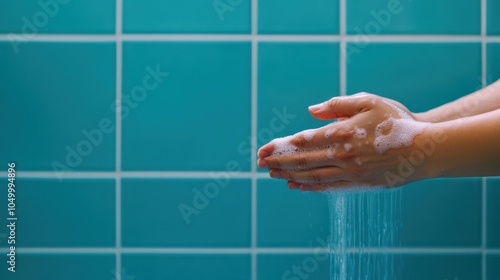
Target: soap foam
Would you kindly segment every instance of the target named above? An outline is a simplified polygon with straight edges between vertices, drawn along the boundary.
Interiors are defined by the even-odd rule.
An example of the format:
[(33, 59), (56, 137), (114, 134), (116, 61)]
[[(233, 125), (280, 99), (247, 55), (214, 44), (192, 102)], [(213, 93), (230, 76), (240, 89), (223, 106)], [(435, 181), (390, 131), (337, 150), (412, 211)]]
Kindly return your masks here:
[(330, 129), (329, 129), (325, 131), (325, 138), (330, 138), (330, 136), (331, 136), (335, 133), (336, 129), (334, 128)]
[(299, 149), (294, 145), (290, 143), (290, 139), (291, 140), (293, 136), (288, 136), (286, 137), (273, 139), (271, 143), (273, 143), (275, 147), (273, 151), (272, 156), (283, 155), (289, 155), (294, 153), (298, 151)]
[(390, 113), (388, 119), (380, 123), (376, 128), (374, 146), (378, 153), (383, 153), (392, 148), (398, 148), (409, 147), (413, 144), (413, 140), (415, 136), (422, 133), (429, 124), (429, 123), (420, 122), (416, 121), (405, 111), (392, 103), (388, 101), (384, 100), (386, 104), (396, 111), (400, 118), (394, 118)]
[(306, 141), (308, 141), (312, 140), (316, 132), (316, 129), (308, 129), (310, 130), (306, 130), (301, 133)]
[(365, 139), (367, 137), (367, 133), (366, 129), (362, 128), (355, 127), (355, 137), (359, 139)]
[[(429, 124), (429, 123), (418, 122), (411, 119), (400, 119), (390, 118), (385, 121), (379, 124), (376, 129), (375, 133), (375, 137), (374, 146), (378, 153), (383, 153), (390, 149), (397, 148), (409, 147), (413, 144), (413, 140), (415, 136), (422, 133)], [(384, 134), (383, 131), (389, 130), (388, 134)]]
[(347, 151), (348, 152), (352, 150), (352, 144), (348, 143), (345, 143), (344, 146), (345, 151)]
[(329, 149), (327, 150), (327, 154), (326, 154), (328, 159), (333, 159), (334, 155), (334, 153), (333, 149)]
[[(338, 147), (338, 144), (324, 146), (322, 147), (314, 148), (300, 149), (296, 146), (291, 143), (292, 138), (297, 136), (297, 134), (289, 136), (275, 139), (271, 141), (275, 148), (270, 156), (286, 156), (302, 152), (331, 150), (333, 158), (333, 150), (332, 149)], [(290, 171), (295, 170), (304, 169), (302, 168), (283, 168), (281, 169)], [(315, 183), (311, 181), (296, 181), (299, 183), (305, 183), (303, 184)], [(327, 152), (328, 157), (328, 151)]]

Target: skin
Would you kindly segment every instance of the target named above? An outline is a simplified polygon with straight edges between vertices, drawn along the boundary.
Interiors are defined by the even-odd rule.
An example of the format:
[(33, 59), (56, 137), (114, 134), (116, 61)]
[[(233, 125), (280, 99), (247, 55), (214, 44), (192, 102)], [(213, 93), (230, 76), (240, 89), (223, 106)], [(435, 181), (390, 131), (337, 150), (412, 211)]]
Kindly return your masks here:
[[(290, 143), (297, 147), (298, 151), (289, 155), (272, 155), (275, 147), (273, 141), (263, 146), (258, 153), (258, 164), (260, 168), (268, 168), (271, 177), (287, 180), (289, 188), (307, 191), (321, 191), (332, 188), (342, 188), (352, 186), (381, 186), (396, 187), (417, 180), (439, 177), (491, 176), (500, 175), (500, 80), (491, 85), (467, 96), (424, 113), (414, 114), (400, 103), (371, 94), (363, 93), (350, 96), (333, 98), (321, 104), (309, 107), (309, 112), (316, 118), (323, 120), (347, 118), (343, 121), (330, 123), (315, 130), (312, 138), (306, 137), (304, 133), (298, 133), (291, 137)], [(427, 123), (422, 132), (414, 137), (412, 143), (406, 147), (393, 148), (381, 153), (374, 148), (376, 126), (390, 117), (397, 119), (402, 118), (394, 106), (404, 110), (414, 120), (408, 120), (407, 125)], [(366, 138), (356, 137), (355, 128), (366, 129)], [(384, 135), (390, 131), (390, 127), (382, 131)], [(344, 148), (346, 143), (350, 144), (351, 149)]]

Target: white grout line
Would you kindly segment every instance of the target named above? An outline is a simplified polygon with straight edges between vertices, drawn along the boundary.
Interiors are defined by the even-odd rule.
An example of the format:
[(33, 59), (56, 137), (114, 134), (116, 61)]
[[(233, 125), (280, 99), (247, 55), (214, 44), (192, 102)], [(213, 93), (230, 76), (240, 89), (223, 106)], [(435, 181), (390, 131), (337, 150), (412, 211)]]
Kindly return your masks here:
[[(319, 252), (330, 252), (329, 248), (315, 248), (309, 247), (303, 248), (299, 247), (293, 248), (291, 247), (271, 248), (183, 248), (153, 247), (155, 248), (145, 247), (137, 247), (135, 248), (121, 248), (121, 253), (151, 253), (174, 254), (250, 254), (254, 255), (259, 254), (305, 254)], [(391, 248), (369, 247), (361, 248), (353, 247), (347, 249), (347, 252), (357, 252), (361, 250), (366, 253), (381, 253), (424, 254), (482, 254), (482, 248)], [(82, 253), (97, 254), (112, 254), (116, 253), (116, 248), (96, 247), (89, 248), (81, 247), (47, 248), (43, 247), (26, 247), (17, 249), (19, 253), (45, 253), (49, 254), (58, 253), (69, 253), (78, 254)], [(500, 254), (500, 249), (487, 249), (485, 253), (494, 254)], [(7, 248), (2, 248), (0, 252), (6, 252)]]
[[(68, 34), (38, 34), (29, 40), (31, 41), (82, 42), (113, 42), (117, 40), (117, 36), (120, 36), (122, 41), (250, 41), (254, 40), (259, 41), (297, 42), (339, 42), (343, 39), (338, 35), (269, 35), (245, 34), (241, 35), (221, 34), (126, 34), (104, 35), (94, 34), (90, 35)], [(391, 42), (395, 43), (414, 42), (479, 42), (484, 39), (487, 42), (500, 42), (500, 36), (486, 36), (486, 37), (475, 35), (380, 35), (370, 37), (371, 42)], [(357, 42), (359, 39), (357, 35), (344, 35), (346, 42)], [(11, 35), (4, 34), (0, 34), (0, 41), (10, 41)], [(13, 34), (17, 36), (22, 34)]]
[[(120, 171), (120, 178), (135, 179), (168, 179), (172, 178), (189, 179), (211, 179), (220, 172), (222, 172), (230, 178), (250, 179), (253, 177), (260, 179), (274, 179), (270, 177), (268, 173), (258, 172), (253, 173), (251, 172), (234, 172), (216, 171), (212, 172), (206, 171), (201, 172), (193, 171), (177, 171), (173, 172), (165, 171)], [(116, 178), (116, 172), (69, 172), (64, 175), (64, 179), (112, 179)], [(20, 178), (35, 179), (58, 179), (54, 172), (46, 171), (35, 171), (25, 172), (21, 171), (17, 173)], [(0, 172), (0, 178), (6, 178), (8, 173)], [(494, 177), (487, 177), (494, 179), (500, 179), (499, 175)]]
[(251, 140), (252, 144), (251, 153), (251, 226), (251, 280), (257, 280), (257, 254), (255, 253), (257, 248), (257, 172), (256, 168), (257, 140), (257, 115), (258, 75), (258, 27), (258, 0), (252, 0), (251, 16), (252, 30), (251, 38), (252, 40), (252, 47), (251, 62), (252, 66), (251, 75)]
[(339, 15), (340, 21), (339, 25), (340, 33), (339, 59), (339, 63), (340, 95), (345, 97), (346, 93), (346, 76), (347, 72), (346, 57), (346, 6), (346, 0), (339, 0)]
[[(116, 233), (115, 242), (116, 249), (115, 254), (116, 258), (115, 269), (115, 275), (120, 275), (118, 280), (121, 280), (122, 271), (121, 270), (122, 266), (121, 249), (121, 197), (121, 165), (122, 153), (121, 155), (122, 147), (122, 119), (120, 110), (116, 110), (116, 139), (115, 170), (116, 174), (115, 181), (116, 186), (115, 193), (115, 209), (116, 213), (115, 222), (115, 231)], [(123, 61), (122, 25), (122, 20), (123, 0), (116, 0), (116, 47), (117, 51), (116, 56), (116, 101), (121, 103), (122, 95), (122, 83)]]

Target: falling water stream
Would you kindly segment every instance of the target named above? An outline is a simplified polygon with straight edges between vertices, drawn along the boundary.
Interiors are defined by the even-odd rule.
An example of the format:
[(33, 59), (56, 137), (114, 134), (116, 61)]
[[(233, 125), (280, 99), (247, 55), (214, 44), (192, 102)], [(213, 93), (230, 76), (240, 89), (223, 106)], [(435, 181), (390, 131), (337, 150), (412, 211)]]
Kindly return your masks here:
[(349, 191), (342, 191), (328, 192), (330, 215), (330, 235), (329, 240), (330, 262), (330, 280), (376, 279), (387, 280), (399, 279), (400, 269), (400, 261), (398, 255), (391, 249), (399, 247), (399, 230), (401, 226), (400, 212), (401, 208), (401, 188), (393, 190)]

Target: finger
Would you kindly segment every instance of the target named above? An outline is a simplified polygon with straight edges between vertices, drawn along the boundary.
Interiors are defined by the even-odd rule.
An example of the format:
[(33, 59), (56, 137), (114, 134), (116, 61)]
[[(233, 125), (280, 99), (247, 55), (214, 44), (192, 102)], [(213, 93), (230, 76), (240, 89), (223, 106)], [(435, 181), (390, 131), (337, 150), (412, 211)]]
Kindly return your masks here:
[(290, 145), (290, 139), (293, 137), (291, 136), (281, 138), (277, 138), (273, 140), (267, 144), (261, 147), (258, 152), (258, 157), (261, 159), (265, 158), (272, 155), (274, 152), (279, 151), (286, 151), (290, 152), (291, 150), (295, 151), (297, 147)]
[(315, 105), (311, 106), (308, 108), (311, 115), (316, 118), (323, 120), (327, 120), (337, 118), (350, 117), (355, 115), (372, 107), (374, 98), (367, 94), (359, 94), (352, 96), (347, 96), (335, 97), (325, 102)]
[(278, 169), (270, 169), (270, 176), (273, 178), (283, 179), (294, 182), (302, 184), (313, 184), (311, 185), (319, 184), (336, 182), (344, 179), (343, 177), (344, 173), (343, 169), (338, 167), (322, 167), (309, 170), (303, 170), (293, 171)]
[(287, 183), (289, 188), (292, 189), (298, 189), (300, 186), (300, 184), (292, 181), (288, 181), (288, 183)]
[(265, 145), (260, 148), (257, 154), (260, 159), (265, 158), (269, 156), (273, 153), (274, 148), (274, 144), (271, 142)]
[(278, 138), (263, 146), (259, 149), (258, 154), (259, 160), (257, 165), (261, 168), (267, 167), (262, 159), (266, 159), (271, 156), (286, 154), (290, 155), (302, 150), (323, 148), (327, 146), (335, 146), (335, 144), (340, 144), (342, 145), (352, 137), (356, 131), (347, 123), (341, 123), (332, 123), (320, 128), (307, 130), (282, 138)]
[(264, 159), (259, 159), (259, 167), (264, 168), (269, 168), (289, 170), (304, 170), (321, 167), (336, 166), (344, 166), (346, 162), (354, 158), (356, 151), (352, 148), (348, 151), (342, 146), (338, 146), (338, 148), (333, 147), (327, 147), (320, 149), (302, 151), (287, 155), (281, 155), (271, 156)]
[(317, 129), (306, 130), (295, 134), (289, 138), (289, 143), (296, 147), (298, 150), (309, 149), (316, 149), (336, 144), (342, 144), (347, 141), (352, 137), (354, 133), (354, 129), (347, 123), (332, 123)]

